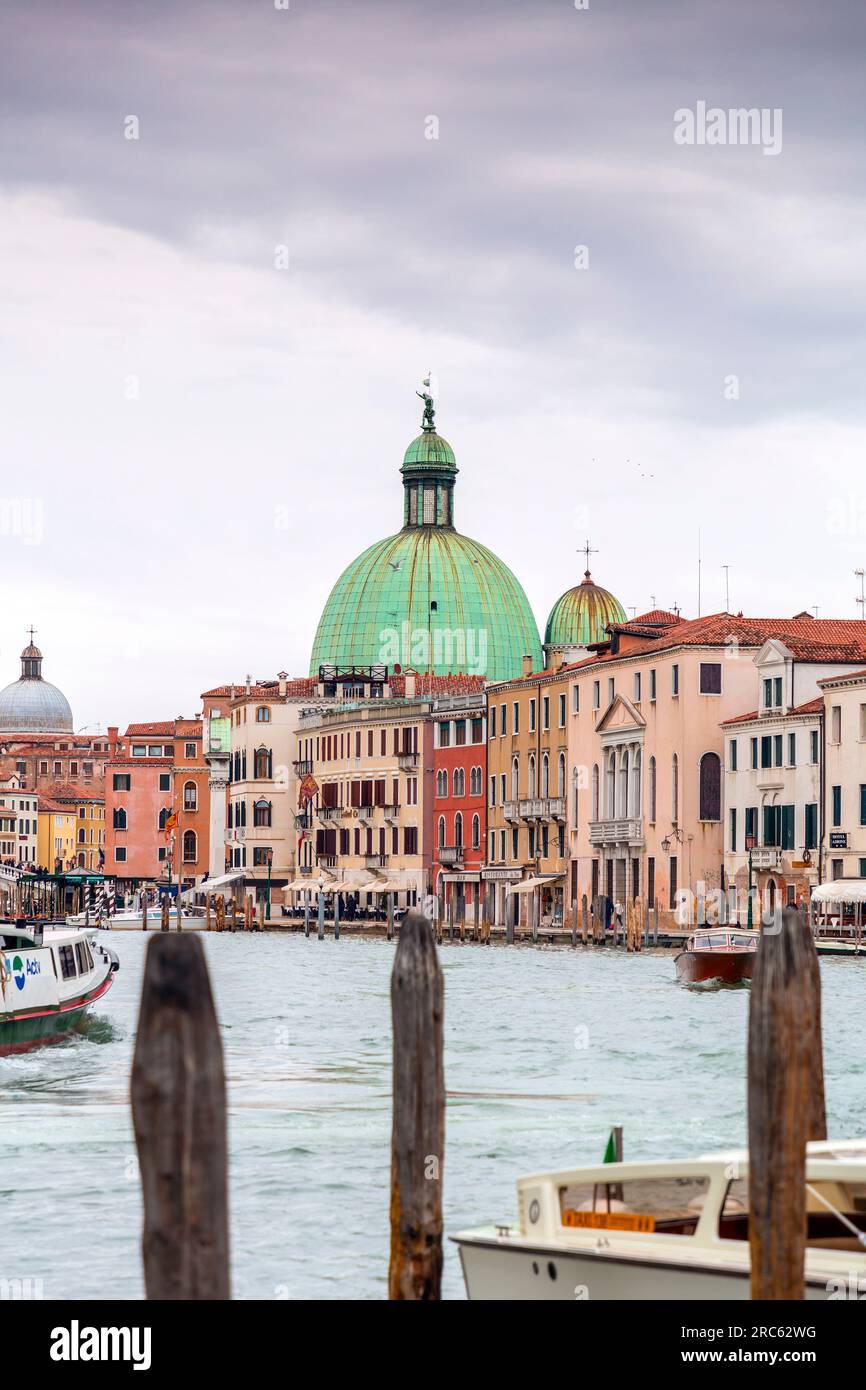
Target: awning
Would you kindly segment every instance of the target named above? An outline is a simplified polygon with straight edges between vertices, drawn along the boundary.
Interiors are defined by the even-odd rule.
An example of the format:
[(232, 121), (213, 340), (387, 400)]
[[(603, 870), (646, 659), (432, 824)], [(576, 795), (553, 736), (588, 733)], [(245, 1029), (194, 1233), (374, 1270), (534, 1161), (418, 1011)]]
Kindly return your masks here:
[(317, 886), (311, 878), (299, 878), (284, 886), (284, 892), (312, 891)]
[(514, 892), (523, 893), (532, 891), (536, 888), (564, 879), (564, 874), (553, 875), (537, 876), (529, 878), (518, 883), (509, 884), (506, 891), (510, 893)]
[(196, 894), (209, 894), (212, 890), (244, 878), (244, 870), (237, 870), (216, 877), (207, 879), (199, 884), (183, 890), (181, 897), (185, 899)]
[(813, 903), (861, 903), (866, 902), (866, 879), (840, 879), (814, 886), (810, 897)]

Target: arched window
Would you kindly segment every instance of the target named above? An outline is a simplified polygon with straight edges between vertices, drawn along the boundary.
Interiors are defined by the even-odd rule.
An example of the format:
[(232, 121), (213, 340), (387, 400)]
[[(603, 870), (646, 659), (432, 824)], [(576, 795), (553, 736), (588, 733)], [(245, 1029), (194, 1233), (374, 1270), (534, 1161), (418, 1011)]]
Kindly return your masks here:
[(561, 798), (565, 796), (566, 775), (566, 761), (565, 754), (561, 752), (558, 759), (557, 778), (557, 796)]
[(188, 781), (184, 784), (183, 791), (183, 808), (185, 812), (194, 812), (197, 808), (197, 789), (196, 784), (192, 781)]
[(455, 816), (455, 838), (454, 843), (457, 848), (463, 847), (463, 818), (461, 813), (457, 812)]
[(453, 781), (453, 795), (456, 797), (462, 797), (465, 793), (465, 771), (462, 767), (454, 770)]
[(578, 815), (579, 801), (578, 796), (580, 783), (578, 768), (574, 767), (572, 771), (572, 828), (577, 829), (579, 819)]
[(618, 800), (617, 815), (624, 817), (629, 815), (628, 804), (630, 761), (630, 750), (626, 749), (621, 753), (619, 796)]
[(543, 797), (549, 797), (549, 757), (546, 752), (542, 757), (541, 774), (541, 782), (540, 795)]
[(165, 829), (167, 819), (170, 814), (170, 808), (166, 807), (162, 807), (159, 813), (158, 822), (158, 829), (163, 832)]
[(270, 711), (269, 707), (265, 706), (256, 708), (256, 722), (270, 722)]
[(534, 755), (530, 755), (528, 763), (528, 787), (527, 794), (530, 799), (536, 797), (536, 761)]
[(703, 821), (719, 821), (721, 817), (721, 760), (716, 752), (707, 752), (701, 758), (699, 768), (699, 818)]
[(447, 770), (441, 770), (437, 772), (437, 797), (447, 797), (448, 793), (448, 774)]
[(679, 817), (678, 758), (675, 752), (672, 757), (671, 806), (672, 820), (677, 824)]
[[(128, 826), (127, 812), (125, 808), (117, 807), (113, 813), (113, 828), (116, 830), (126, 830)], [(165, 810), (160, 813), (160, 829), (164, 829)]]
[(195, 831), (187, 830), (183, 835), (182, 851), (184, 863), (192, 863), (196, 862), (197, 856), (197, 837)]
[(511, 783), (511, 800), (517, 800), (519, 796), (519, 759), (515, 755), (512, 760)]
[(445, 820), (444, 816), (440, 816), (438, 823), (438, 844), (440, 848), (445, 845)]
[(649, 761), (649, 800), (648, 809), (649, 819), (652, 824), (656, 821), (656, 760), (653, 755)]
[(270, 779), (272, 775), (271, 767), (272, 763), (272, 759), (271, 750), (261, 747), (254, 752), (254, 777), (257, 779)]
[(600, 818), (600, 775), (599, 766), (595, 764), (592, 770), (592, 806), (591, 819), (597, 822)]
[(272, 825), (272, 802), (265, 800), (259, 800), (254, 803), (254, 815), (253, 822), (254, 826), (269, 827)]
[(477, 814), (473, 816), (472, 825), (472, 849), (480, 849), (480, 818)]

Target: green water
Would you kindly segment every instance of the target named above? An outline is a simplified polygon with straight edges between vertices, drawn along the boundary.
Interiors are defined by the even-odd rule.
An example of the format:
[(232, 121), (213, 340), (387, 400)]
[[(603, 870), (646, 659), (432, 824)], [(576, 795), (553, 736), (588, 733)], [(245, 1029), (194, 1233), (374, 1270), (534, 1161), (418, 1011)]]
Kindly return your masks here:
[[(624, 1125), (626, 1157), (675, 1157), (741, 1143), (745, 1138), (744, 1065), (748, 993), (743, 989), (691, 991), (675, 984), (673, 956), (562, 948), (447, 945), (440, 949), (445, 976), (446, 1086), (470, 1094), (448, 1100), (444, 1192), (446, 1232), (514, 1216), (514, 1180), (523, 1173), (600, 1160), (611, 1124)], [(248, 1298), (380, 1298), (386, 1295), (390, 1142), (390, 1020), (388, 986), (394, 946), (381, 941), (202, 935), (221, 1021), (229, 1085), (232, 1265), (234, 1296)], [(2, 1218), (0, 1277), (41, 1279), (45, 1298), (141, 1297), (140, 1198), (128, 1099), (128, 1083), (146, 940), (142, 934), (114, 932), (110, 942), (121, 958), (121, 971), (83, 1038), (0, 1061), (0, 1130)], [(866, 1068), (859, 1021), (866, 985), (866, 961), (822, 960), (825, 1062), (830, 1135), (866, 1133)], [(446, 1253), (445, 1296), (463, 1297), (458, 1259), (451, 1244)]]

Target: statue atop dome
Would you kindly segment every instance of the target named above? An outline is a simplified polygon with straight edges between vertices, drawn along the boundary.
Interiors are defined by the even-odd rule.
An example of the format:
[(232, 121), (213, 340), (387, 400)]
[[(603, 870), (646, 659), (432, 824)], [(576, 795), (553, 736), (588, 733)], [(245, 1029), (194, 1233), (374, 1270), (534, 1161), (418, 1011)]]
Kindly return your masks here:
[(430, 372), (422, 381), (422, 386), (429, 389), (422, 391), (416, 391), (416, 395), (424, 401), (424, 409), (422, 419), (422, 429), (425, 431), (435, 431), (435, 420), (434, 422), (435, 408), (433, 398), (429, 391), (431, 383), (430, 378)]

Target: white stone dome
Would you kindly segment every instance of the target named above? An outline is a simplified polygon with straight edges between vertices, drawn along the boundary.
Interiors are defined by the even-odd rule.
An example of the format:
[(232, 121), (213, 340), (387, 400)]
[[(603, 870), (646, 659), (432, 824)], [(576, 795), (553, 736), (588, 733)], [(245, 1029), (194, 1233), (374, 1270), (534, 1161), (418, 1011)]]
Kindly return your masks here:
[(0, 733), (68, 733), (73, 731), (72, 710), (65, 696), (57, 687), (43, 679), (41, 674), (42, 652), (31, 642), (21, 654), (22, 676), (0, 692)]

